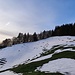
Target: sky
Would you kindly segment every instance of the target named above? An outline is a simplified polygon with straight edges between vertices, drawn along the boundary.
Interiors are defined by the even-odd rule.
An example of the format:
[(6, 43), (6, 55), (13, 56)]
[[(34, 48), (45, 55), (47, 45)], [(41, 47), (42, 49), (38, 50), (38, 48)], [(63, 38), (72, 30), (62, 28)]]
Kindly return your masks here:
[(75, 21), (75, 0), (0, 0), (0, 41), (1, 41), (7, 38), (11, 38), (18, 35), (19, 32), (26, 33), (30, 32), (28, 33), (33, 34), (35, 32), (39, 33), (44, 30), (51, 30), (55, 28), (55, 26), (56, 26), (68, 23), (74, 23)]

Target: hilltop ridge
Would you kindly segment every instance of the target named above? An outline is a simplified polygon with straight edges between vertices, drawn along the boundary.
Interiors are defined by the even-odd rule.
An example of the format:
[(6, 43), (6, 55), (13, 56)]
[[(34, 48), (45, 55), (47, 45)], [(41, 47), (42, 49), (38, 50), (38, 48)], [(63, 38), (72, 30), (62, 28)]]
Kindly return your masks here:
[(25, 34), (27, 33), (23, 34), (24, 33), (19, 33), (17, 37), (13, 37), (12, 39), (8, 39), (2, 40), (4, 41), (0, 44), (0, 48), (4, 48), (8, 46), (12, 46), (13, 45), (22, 43), (33, 42), (44, 39), (54, 36), (75, 36), (75, 22), (74, 24), (70, 23), (72, 24), (64, 24), (60, 26), (56, 26), (54, 30), (45, 31), (45, 30), (42, 32), (38, 34), (35, 32), (33, 33), (35, 34), (28, 34), (30, 33)]

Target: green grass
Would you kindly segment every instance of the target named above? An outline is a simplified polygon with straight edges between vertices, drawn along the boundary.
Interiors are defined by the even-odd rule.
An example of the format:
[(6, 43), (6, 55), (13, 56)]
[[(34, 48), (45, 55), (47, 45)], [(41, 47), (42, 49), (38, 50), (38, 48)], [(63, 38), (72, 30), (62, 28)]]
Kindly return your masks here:
[(65, 47), (65, 45), (57, 45), (53, 46), (51, 49), (44, 51), (46, 52), (41, 53), (40, 57), (43, 56), (45, 56), (53, 53), (57, 50), (59, 49), (62, 50), (71, 48), (71, 49), (75, 50), (75, 46), (69, 46)]
[[(39, 67), (40, 65), (40, 67), (44, 65), (42, 64), (45, 64), (49, 62), (50, 61), (62, 58), (68, 58), (75, 59), (75, 52), (73, 51), (62, 51), (64, 52), (57, 53), (52, 55), (52, 57), (44, 60), (33, 62), (27, 64), (23, 64), (16, 66), (18, 67), (13, 67), (12, 69), (8, 69), (17, 73), (23, 73), (23, 75), (63, 75), (59, 73), (58, 74), (56, 73), (48, 73), (42, 72), (38, 72), (36, 71), (35, 73), (35, 68), (36, 70), (38, 66)], [(48, 52), (43, 54), (46, 54), (43, 56), (54, 53), (56, 50), (61, 49), (62, 50), (70, 48), (75, 49), (74, 45), (72, 48), (72, 46), (66, 47), (58, 45), (59, 46), (54, 46), (48, 51), (50, 52), (46, 51)]]
[(75, 59), (75, 52), (73, 51), (63, 51), (65, 52), (61, 52), (53, 55), (51, 59), (54, 60), (60, 58), (68, 58)]
[(35, 72), (27, 73), (23, 73), (23, 75), (64, 75), (60, 73), (59, 72), (55, 73), (48, 73), (42, 72), (38, 71), (40, 72)]
[(54, 53), (56, 50), (61, 49), (61, 50), (65, 48), (63, 47), (66, 45), (57, 45), (53, 46), (51, 49), (44, 51), (46, 52), (41, 53), (40, 57), (41, 56), (44, 56)]
[(35, 69), (37, 69), (37, 67), (42, 66), (44, 64), (49, 62), (50, 61), (61, 58), (70, 58), (75, 59), (75, 52), (71, 51), (66, 51), (59, 53), (55, 54), (50, 58), (43, 60), (35, 62), (31, 62), (33, 63), (19, 65), (18, 67), (15, 67), (12, 69), (11, 70), (17, 73), (23, 73), (30, 72), (34, 72)]
[(75, 46), (71, 46), (67, 47), (63, 47), (62, 49), (65, 49), (72, 48), (74, 51), (75, 47)]
[[(0, 73), (3, 72), (8, 71), (8, 70), (12, 71), (16, 73), (22, 73), (24, 75), (64, 75), (58, 72), (56, 73), (48, 73), (37, 71), (34, 70), (38, 68), (36, 67), (39, 67), (40, 65), (40, 67), (44, 65), (42, 64), (45, 64), (49, 62), (50, 61), (63, 58), (68, 58), (75, 59), (75, 52), (73, 51), (63, 51), (65, 49), (70, 49), (70, 48), (74, 50), (75, 50), (75, 46), (71, 45), (70, 46), (62, 45), (56, 45), (51, 48), (52, 49), (47, 50), (47, 49), (43, 51), (45, 52), (41, 53), (40, 57), (34, 58), (33, 60), (41, 57), (44, 56), (54, 53), (55, 51), (59, 49), (62, 50), (63, 52), (53, 54), (52, 57), (44, 60), (33, 62), (27, 64), (23, 64), (16, 66), (18, 67), (13, 67), (13, 68), (2, 71), (0, 71)], [(66, 47), (65, 48), (65, 46), (66, 46)]]
[(61, 49), (65, 46), (56, 45), (54, 46), (50, 49), (49, 50), (45, 48), (44, 48), (42, 53), (39, 55), (41, 56), (31, 59), (31, 61), (41, 57), (44, 56), (54, 53), (56, 50)]
[[(75, 50), (75, 46), (73, 45), (68, 46), (64, 45), (57, 45), (53, 46), (51, 49), (47, 50), (49, 49), (44, 49), (42, 53), (41, 53), (39, 57), (33, 58), (31, 61), (41, 57), (44, 56), (54, 53), (55, 51), (59, 49), (63, 51), (65, 49), (70, 49), (70, 48), (74, 50)], [(65, 46), (66, 46), (66, 47), (65, 48)]]
[[(66, 51), (59, 53), (55, 54), (50, 58), (43, 60), (30, 63), (26, 64), (18, 65), (18, 66), (11, 69), (7, 69), (13, 71), (17, 73), (23, 73), (23, 75), (61, 75), (63, 74), (58, 74), (52, 73), (54, 74), (50, 73), (47, 73), (47, 74), (44, 72), (35, 72), (35, 68), (36, 70), (38, 66), (39, 67), (40, 65), (40, 67), (44, 64), (48, 63), (50, 61), (61, 58), (70, 58), (75, 59), (75, 52), (71, 51)], [(6, 69), (5, 71), (7, 71)], [(2, 72), (4, 72), (3, 70)]]
[[(48, 72), (48, 73), (37, 71), (33, 71), (35, 72), (23, 72), (22, 75), (65, 75), (60, 73), (59, 72), (53, 73)], [(10, 71), (10, 69), (5, 69), (7, 70), (0, 71), (0, 73), (7, 71)]]

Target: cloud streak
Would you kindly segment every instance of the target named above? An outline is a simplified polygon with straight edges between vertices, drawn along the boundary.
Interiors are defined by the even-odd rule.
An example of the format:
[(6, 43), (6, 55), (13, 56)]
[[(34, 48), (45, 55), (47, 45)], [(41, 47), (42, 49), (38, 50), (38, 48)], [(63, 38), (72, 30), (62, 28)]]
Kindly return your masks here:
[(3, 35), (11, 37), (13, 36), (13, 32), (8, 31), (4, 30), (0, 30), (0, 35)]
[[(75, 9), (74, 7), (74, 3), (72, 3), (72, 1), (68, 1), (68, 2), (64, 0), (56, 0), (58, 1), (54, 0), (0, 0), (0, 33), (1, 35), (5, 35), (5, 37), (10, 36), (18, 35), (19, 32), (27, 33), (40, 32), (44, 30), (54, 29), (55, 25), (63, 24), (64, 23), (73, 22), (75, 20), (75, 16), (73, 15), (75, 12), (75, 11), (72, 11)], [(73, 4), (71, 6), (70, 2), (71, 3)], [(73, 10), (72, 8), (73, 6)], [(69, 9), (70, 8), (72, 9)]]

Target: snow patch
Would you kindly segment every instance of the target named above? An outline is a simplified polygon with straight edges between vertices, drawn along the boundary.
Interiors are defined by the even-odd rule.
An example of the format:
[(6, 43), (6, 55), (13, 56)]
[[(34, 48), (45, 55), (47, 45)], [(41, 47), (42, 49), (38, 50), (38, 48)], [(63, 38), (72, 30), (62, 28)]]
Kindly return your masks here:
[(40, 71), (47, 71), (52, 72), (56, 72), (65, 73), (63, 74), (70, 73), (67, 75), (71, 74), (69, 75), (75, 75), (75, 60), (74, 59), (62, 58), (63, 59), (59, 59), (51, 61), (50, 62), (45, 64), (41, 67)]
[(0, 75), (23, 75), (21, 73), (17, 74), (12, 72), (13, 71), (7, 71), (0, 73)]

